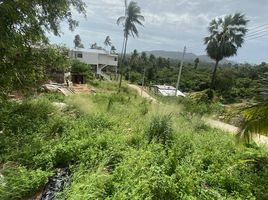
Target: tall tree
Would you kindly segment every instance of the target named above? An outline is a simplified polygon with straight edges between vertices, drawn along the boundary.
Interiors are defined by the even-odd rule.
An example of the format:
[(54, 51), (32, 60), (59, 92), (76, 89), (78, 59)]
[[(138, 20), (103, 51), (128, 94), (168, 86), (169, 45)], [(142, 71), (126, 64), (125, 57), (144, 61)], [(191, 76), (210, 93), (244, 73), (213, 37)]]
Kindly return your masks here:
[(76, 48), (84, 48), (84, 45), (82, 44), (80, 35), (76, 34), (78, 35), (75, 35), (75, 39), (73, 41), (75, 46), (73, 47)]
[(141, 57), (140, 57), (143, 64), (144, 65), (146, 65), (148, 61), (146, 52), (142, 52)]
[(215, 81), (217, 69), (219, 63), (223, 58), (230, 57), (236, 55), (239, 47), (241, 47), (244, 41), (244, 37), (247, 31), (246, 26), (248, 22), (245, 18), (245, 16), (239, 13), (237, 13), (232, 15), (228, 15), (222, 18), (219, 18), (212, 20), (208, 28), (210, 35), (204, 39), (207, 46), (206, 49), (208, 56), (216, 62), (213, 71), (210, 87), (211, 90), (215, 88)]
[(104, 44), (106, 47), (110, 46), (111, 48), (112, 44), (110, 36), (107, 36), (105, 39)]
[(131, 55), (130, 57), (130, 61), (129, 65), (130, 65), (132, 69), (137, 70), (136, 68), (137, 68), (138, 63), (139, 59), (139, 55), (137, 50), (135, 49)]
[(112, 45), (110, 51), (111, 53), (115, 54), (116, 53), (116, 49), (114, 45)]
[(122, 82), (122, 74), (123, 76), (122, 64), (125, 60), (128, 38), (131, 36), (135, 38), (136, 37), (138, 37), (138, 30), (136, 26), (136, 24), (143, 26), (142, 21), (144, 21), (144, 17), (141, 14), (141, 10), (139, 6), (138, 6), (136, 2), (132, 1), (127, 5), (127, 0), (125, 0), (126, 8), (125, 12), (125, 16), (122, 16), (118, 18), (117, 22), (118, 26), (119, 24), (123, 24), (123, 30), (124, 36), (123, 45), (122, 49), (123, 49), (122, 61), (120, 65), (120, 74), (119, 89), (119, 93), (121, 88)]
[(104, 49), (100, 46), (98, 46), (96, 42), (90, 45), (91, 50), (92, 49), (96, 49), (100, 50)]
[(196, 58), (194, 61), (195, 65), (195, 68), (196, 70), (199, 64), (199, 58)]
[[(0, 20), (0, 69), (1, 73), (0, 77), (1, 86), (0, 94), (6, 94), (14, 89), (18, 82), (20, 82), (20, 88), (32, 88), (25, 83), (30, 83), (37, 82), (39, 77), (37, 71), (39, 72), (36, 66), (36, 62), (40, 61), (41, 57), (35, 57), (34, 52), (35, 52), (33, 46), (42, 43), (48, 43), (47, 33), (50, 32), (57, 36), (60, 36), (60, 25), (62, 21), (67, 21), (70, 29), (73, 30), (79, 23), (72, 18), (72, 8), (74, 8), (80, 13), (85, 13), (85, 4), (80, 0), (63, 0), (59, 1), (29, 0), (17, 0), (15, 1), (7, 0), (0, 2), (0, 11), (1, 15)], [(34, 81), (29, 82), (30, 79)]]

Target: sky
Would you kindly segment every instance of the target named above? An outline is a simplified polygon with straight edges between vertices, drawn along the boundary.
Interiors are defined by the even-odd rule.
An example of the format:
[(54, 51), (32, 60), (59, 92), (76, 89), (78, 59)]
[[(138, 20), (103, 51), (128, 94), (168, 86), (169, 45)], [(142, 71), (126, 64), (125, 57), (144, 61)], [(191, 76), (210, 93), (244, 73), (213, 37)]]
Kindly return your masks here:
[[(238, 50), (238, 55), (228, 59), (242, 63), (248, 63), (255, 64), (263, 62), (268, 62), (268, 35), (254, 39), (254, 37), (268, 33), (268, 0), (135, 0), (141, 8), (142, 15), (145, 17), (144, 27), (138, 26), (139, 38), (130, 38), (127, 51), (132, 52), (135, 48), (140, 52), (154, 50), (183, 51), (183, 47), (187, 46), (187, 52), (202, 55), (206, 54), (203, 40), (208, 34), (207, 27), (212, 19), (237, 12), (243, 13), (250, 22), (248, 23), (249, 35), (252, 34), (253, 36), (246, 39), (243, 47)], [(61, 37), (49, 36), (51, 43), (64, 44), (68, 47), (72, 48), (74, 46), (73, 41), (75, 35), (79, 34), (85, 47), (89, 48), (91, 44), (96, 43), (102, 47), (106, 36), (109, 36), (119, 53), (122, 46), (123, 37), (122, 26), (117, 26), (116, 21), (120, 16), (124, 15), (124, 0), (83, 0), (86, 4), (86, 18), (74, 10), (73, 14), (73, 18), (79, 21), (79, 26), (72, 33), (65, 22), (61, 24)]]

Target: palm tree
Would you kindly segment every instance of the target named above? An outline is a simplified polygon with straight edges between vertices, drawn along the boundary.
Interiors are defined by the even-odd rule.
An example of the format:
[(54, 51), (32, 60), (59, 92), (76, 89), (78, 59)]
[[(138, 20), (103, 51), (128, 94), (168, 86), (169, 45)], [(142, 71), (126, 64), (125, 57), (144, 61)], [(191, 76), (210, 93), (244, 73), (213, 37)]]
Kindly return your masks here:
[(196, 58), (194, 61), (195, 65), (195, 69), (197, 69), (198, 66), (200, 61), (199, 62), (199, 58)]
[(130, 65), (136, 67), (138, 65), (139, 57), (138, 51), (135, 49), (131, 55), (130, 58)]
[(110, 36), (107, 36), (104, 42), (104, 44), (106, 47), (109, 46), (111, 47), (112, 45)]
[(119, 93), (121, 88), (122, 82), (122, 64), (123, 64), (125, 60), (128, 38), (131, 36), (135, 38), (136, 37), (138, 37), (138, 31), (136, 27), (136, 24), (143, 26), (142, 21), (144, 21), (144, 17), (141, 14), (141, 10), (139, 6), (138, 6), (136, 2), (132, 1), (128, 4), (127, 5), (127, 0), (125, 0), (125, 16), (122, 16), (118, 18), (117, 23), (118, 25), (121, 24), (123, 25), (124, 38), (123, 42), (122, 51), (122, 58), (120, 64), (120, 74), (119, 89)]
[(219, 18), (212, 20), (208, 28), (208, 30), (211, 35), (205, 38), (205, 44), (207, 45), (206, 49), (208, 56), (216, 62), (213, 72), (211, 81), (210, 90), (215, 89), (215, 83), (217, 68), (220, 61), (224, 58), (230, 57), (236, 55), (239, 47), (241, 47), (244, 41), (244, 37), (247, 31), (246, 26), (248, 22), (243, 14), (237, 13), (232, 15), (228, 15), (222, 18)]
[(84, 48), (84, 46), (81, 41), (81, 38), (79, 34), (77, 34), (76, 36), (75, 34), (75, 39), (73, 41), (75, 46), (73, 47), (76, 48)]
[(116, 49), (114, 45), (112, 45), (110, 51), (111, 53), (115, 54), (116, 53)]
[(96, 42), (90, 45), (91, 50), (92, 49), (102, 50), (104, 49), (100, 46), (98, 46)]

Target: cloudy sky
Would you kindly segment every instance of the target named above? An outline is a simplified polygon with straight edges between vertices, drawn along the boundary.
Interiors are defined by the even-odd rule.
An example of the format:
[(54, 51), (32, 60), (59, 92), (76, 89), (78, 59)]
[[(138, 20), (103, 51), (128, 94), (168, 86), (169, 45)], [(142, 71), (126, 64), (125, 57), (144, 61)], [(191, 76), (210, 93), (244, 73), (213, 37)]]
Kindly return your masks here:
[[(250, 21), (248, 27), (249, 31), (249, 35), (243, 47), (238, 51), (238, 55), (230, 59), (239, 62), (259, 63), (263, 61), (268, 62), (268, 35), (257, 38), (256, 37), (268, 34), (268, 0), (136, 0), (142, 11), (145, 18), (144, 27), (138, 27), (139, 31), (140, 37), (136, 39), (130, 38), (128, 52), (132, 51), (136, 48), (139, 52), (150, 50), (159, 50), (182, 51), (184, 45), (187, 45), (187, 51), (199, 55), (205, 54), (205, 47), (203, 43), (203, 38), (208, 35), (207, 31), (207, 27), (212, 18), (236, 12), (243, 12)], [(85, 47), (89, 47), (92, 43), (97, 42), (97, 44), (102, 45), (104, 40), (108, 34), (111, 38), (113, 43), (119, 51), (121, 48), (123, 38), (122, 27), (116, 25), (116, 21), (118, 17), (124, 15), (124, 0), (83, 0), (87, 5), (87, 18), (74, 12), (74, 18), (80, 22), (79, 27), (73, 32), (69, 31), (66, 24), (62, 24), (62, 33), (61, 37), (49, 36), (52, 43), (58, 43), (65, 44), (69, 47), (73, 47), (73, 43), (74, 35), (79, 34)]]

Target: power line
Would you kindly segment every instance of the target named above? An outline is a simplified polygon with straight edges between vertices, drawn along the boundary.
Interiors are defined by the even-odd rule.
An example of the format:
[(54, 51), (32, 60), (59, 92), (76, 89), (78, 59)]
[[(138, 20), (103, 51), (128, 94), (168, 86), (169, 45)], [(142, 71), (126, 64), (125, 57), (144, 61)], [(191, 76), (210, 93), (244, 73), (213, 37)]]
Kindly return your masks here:
[(248, 38), (246, 38), (246, 41), (254, 40), (255, 39), (263, 37), (267, 35), (268, 35), (268, 33), (265, 33), (265, 34), (254, 37)]
[(176, 87), (175, 96), (177, 96), (177, 93), (179, 86), (181, 75), (183, 65), (184, 59), (186, 52), (187, 49), (185, 45), (184, 47), (182, 59), (180, 64), (180, 68), (178, 77)]
[(248, 31), (251, 35), (252, 34), (256, 32), (258, 32), (264, 30), (268, 28), (268, 24), (267, 26), (263, 26), (262, 28), (254, 29), (248, 29)]
[(257, 26), (250, 28), (250, 30), (261, 28), (268, 25), (268, 23), (265, 23), (265, 24)]
[(255, 36), (261, 33), (267, 32), (268, 30), (268, 26), (267, 28), (262, 30), (256, 31), (252, 33), (250, 33), (244, 37), (247, 38), (253, 36)]

